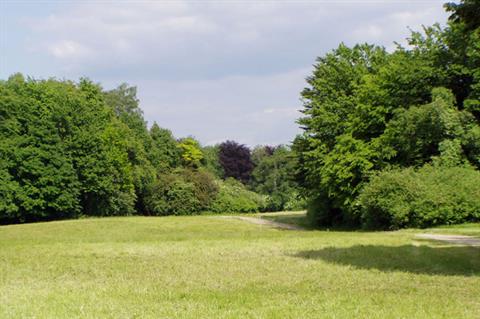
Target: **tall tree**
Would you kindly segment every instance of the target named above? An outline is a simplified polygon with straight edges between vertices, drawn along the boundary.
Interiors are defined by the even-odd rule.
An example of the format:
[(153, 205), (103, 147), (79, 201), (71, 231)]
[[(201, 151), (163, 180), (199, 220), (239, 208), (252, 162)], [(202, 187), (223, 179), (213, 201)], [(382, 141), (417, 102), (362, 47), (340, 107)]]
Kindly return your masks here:
[[(438, 26), (425, 28), (423, 33), (414, 32), (409, 41), (410, 49), (399, 47), (393, 52), (388, 54), (383, 48), (359, 44), (350, 49), (343, 44), (323, 57), (318, 58), (312, 76), (307, 79), (308, 87), (301, 93), (304, 100), (304, 115), (298, 122), (304, 129), (304, 134), (296, 139), (293, 149), (298, 157), (297, 175), (305, 193), (313, 202), (312, 210), (326, 214), (326, 222), (339, 221), (356, 223), (359, 219), (356, 199), (371, 175), (380, 170), (397, 166), (420, 166), (435, 159), (447, 150), (452, 157), (455, 151), (460, 161), (467, 160), (478, 166), (478, 127), (471, 114), (477, 115), (478, 52), (478, 28), (473, 31), (460, 19), (452, 18), (445, 31)], [(438, 87), (447, 87), (456, 97), (451, 99), (449, 91), (434, 89)]]
[(191, 137), (187, 137), (180, 140), (178, 144), (178, 148), (179, 148), (183, 164), (188, 167), (196, 168), (200, 166), (200, 162), (203, 158), (203, 155), (200, 144), (198, 141)]
[(216, 177), (221, 179), (224, 175), (223, 169), (220, 163), (219, 158), (219, 153), (220, 149), (218, 144), (213, 146), (207, 146), (203, 147), (202, 151), (204, 156), (202, 160), (202, 165), (211, 173)]
[(268, 205), (270, 210), (284, 210), (286, 205), (289, 201), (294, 200), (297, 194), (296, 190), (297, 186), (292, 175), (292, 171), (294, 171), (296, 162), (291, 150), (281, 145), (277, 147), (266, 146), (256, 147), (252, 152), (252, 157), (255, 164), (250, 184), (255, 191), (261, 194), (268, 195)]
[[(76, 216), (80, 211), (79, 199), (80, 191), (79, 182), (61, 132), (60, 122), (55, 119), (59, 116), (54, 102), (55, 88), (47, 83), (40, 85), (24, 79), (22, 75), (18, 74), (13, 76), (6, 82), (0, 81), (0, 223), (23, 222), (50, 219), (57, 219)], [(39, 99), (33, 96), (44, 96)]]
[(128, 129), (129, 133), (123, 135), (124, 146), (128, 155), (128, 162), (131, 167), (131, 171), (135, 193), (136, 201), (136, 208), (139, 212), (145, 210), (145, 204), (143, 200), (156, 177), (154, 168), (149, 157), (149, 151), (154, 149), (153, 140), (147, 128), (146, 122), (143, 117), (143, 113), (139, 106), (139, 100), (137, 97), (137, 88), (124, 83), (114, 89), (103, 93), (104, 97), (105, 103), (113, 112), (116, 118)]
[(167, 129), (161, 128), (155, 122), (150, 129), (150, 136), (152, 140), (152, 145), (149, 151), (149, 157), (152, 164), (158, 172), (161, 172), (175, 167), (179, 165), (180, 161), (180, 151), (177, 145), (177, 142), (174, 137), (171, 131)]
[(77, 84), (67, 81), (46, 80), (48, 81), (23, 80), (21, 76), (16, 76), (1, 84), (3, 92), (1, 104), (4, 114), (1, 125), (3, 134), (1, 146), (6, 147), (1, 156), (5, 156), (0, 169), (2, 178), (9, 182), (3, 191), (9, 204), (5, 205), (10, 211), (9, 218), (20, 221), (61, 218), (78, 214), (99, 215), (124, 214), (132, 212), (135, 199), (132, 181), (132, 169), (128, 159), (127, 136), (131, 135), (126, 126), (115, 120), (112, 112), (105, 106), (102, 92), (100, 87), (87, 80), (83, 79)]
[(232, 177), (246, 184), (250, 179), (251, 173), (254, 167), (251, 157), (250, 149), (246, 146), (238, 143), (234, 141), (227, 141), (219, 144), (219, 160), (224, 172), (224, 178)]

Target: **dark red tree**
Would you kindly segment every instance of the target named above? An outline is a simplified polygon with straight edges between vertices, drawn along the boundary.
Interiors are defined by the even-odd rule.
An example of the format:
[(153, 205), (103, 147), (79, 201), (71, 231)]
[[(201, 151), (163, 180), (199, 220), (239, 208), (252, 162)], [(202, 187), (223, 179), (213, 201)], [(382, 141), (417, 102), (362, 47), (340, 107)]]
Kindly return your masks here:
[(251, 157), (251, 153), (250, 149), (246, 146), (238, 143), (234, 141), (227, 141), (220, 144), (219, 149), (219, 161), (223, 168), (224, 172), (224, 178), (232, 177), (246, 184), (250, 179), (251, 173), (254, 167)]

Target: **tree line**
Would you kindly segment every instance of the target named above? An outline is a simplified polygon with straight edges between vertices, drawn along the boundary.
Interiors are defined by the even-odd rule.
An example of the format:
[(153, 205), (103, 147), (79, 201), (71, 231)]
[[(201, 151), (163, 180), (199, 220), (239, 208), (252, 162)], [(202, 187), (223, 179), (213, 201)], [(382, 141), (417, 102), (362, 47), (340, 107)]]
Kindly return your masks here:
[(112, 90), (107, 90), (87, 79), (81, 79), (78, 83), (53, 79), (37, 80), (16, 74), (0, 84), (0, 223), (11, 223), (70, 218), (81, 216), (152, 215), (194, 214), (206, 211), (223, 213), (228, 212), (248, 212), (296, 208), (302, 204), (290, 190), (295, 188), (295, 181), (289, 178), (284, 164), (294, 162), (290, 148), (283, 146), (259, 146), (253, 150), (232, 140), (215, 146), (203, 146), (193, 137), (175, 138), (171, 131), (154, 124), (148, 128), (139, 105), (135, 87), (123, 84)]
[(231, 140), (214, 146), (203, 146), (193, 137), (177, 138), (167, 129), (154, 124), (148, 128), (137, 99), (136, 88), (123, 84), (112, 90), (106, 90), (86, 78), (76, 82), (55, 79), (37, 80), (16, 73), (0, 84), (0, 223), (8, 223), (70, 218), (81, 216), (144, 215), (169, 215), (286, 210), (307, 208), (311, 222), (323, 226), (342, 225), (389, 229), (427, 226), (480, 220), (480, 4), (478, 0), (465, 0), (458, 3), (447, 3), (444, 7), (451, 14), (445, 27), (435, 24), (411, 35), (406, 46), (399, 45), (391, 52), (380, 46), (361, 43), (350, 48), (344, 44), (316, 60), (312, 74), (306, 80), (307, 86), (301, 93), (304, 104), (299, 124), (304, 130), (290, 145), (248, 147)]

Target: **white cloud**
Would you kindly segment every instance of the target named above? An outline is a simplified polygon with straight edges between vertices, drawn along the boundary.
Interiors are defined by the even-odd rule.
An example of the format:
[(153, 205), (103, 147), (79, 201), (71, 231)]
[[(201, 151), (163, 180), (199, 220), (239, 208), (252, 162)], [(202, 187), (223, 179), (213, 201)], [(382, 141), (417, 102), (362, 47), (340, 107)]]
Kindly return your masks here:
[(71, 58), (75, 58), (84, 57), (90, 55), (91, 50), (84, 46), (74, 41), (68, 40), (64, 40), (57, 43), (53, 44), (48, 47), (48, 51), (55, 57), (62, 59)]
[(407, 26), (417, 30), (422, 24), (429, 25), (447, 18), (442, 8), (443, 0), (421, 1), (348, 0), (342, 1), (180, 1), (87, 1), (65, 2), (46, 13), (26, 17), (28, 22), (24, 41), (34, 52), (25, 50), (26, 59), (15, 58), (18, 66), (33, 65), (44, 72), (33, 76), (75, 78), (87, 76), (108, 86), (124, 82), (136, 85), (147, 120), (172, 129), (179, 136), (194, 134), (202, 141), (220, 141), (229, 138), (252, 145), (259, 143), (286, 143), (299, 131), (294, 119), (299, 117), (297, 109), (301, 107), (299, 95), (316, 57), (344, 42), (350, 45), (360, 42), (371, 42), (389, 47), (393, 41), (401, 42), (409, 33)]
[(168, 80), (146, 80), (138, 83), (138, 92), (145, 115), (150, 121), (151, 125), (154, 119), (161, 126), (172, 129), (179, 136), (194, 135), (202, 141), (222, 141), (228, 139), (234, 139), (250, 145), (273, 143), (284, 143), (291, 140), (299, 131), (295, 121), (300, 115), (297, 110), (301, 108), (299, 93), (304, 88), (304, 80), (310, 71), (308, 67), (271, 75), (239, 76), (233, 76), (216, 79), (167, 81)]
[(404, 44), (406, 43), (405, 39), (410, 33), (409, 29), (416, 30), (420, 30), (423, 25), (431, 25), (437, 22), (444, 22), (446, 15), (441, 5), (429, 6), (421, 10), (413, 8), (409, 10), (402, 9), (401, 11), (393, 12), (373, 19), (367, 24), (356, 28), (351, 37), (351, 42), (370, 42), (382, 44), (388, 48), (394, 48), (393, 41)]
[(360, 28), (356, 29), (354, 32), (354, 37), (358, 39), (363, 39), (367, 38), (371, 40), (378, 40), (384, 33), (381, 27), (377, 25), (367, 25), (367, 26)]
[(87, 75), (97, 78), (124, 76), (128, 78), (196, 79), (201, 78), (216, 78), (234, 75), (268, 74), (283, 72), (311, 64), (316, 56), (344, 41), (351, 44), (368, 41), (390, 46), (393, 40), (401, 41), (408, 33), (407, 26), (417, 27), (419, 23), (432, 24), (442, 13), (441, 2), (397, 2), (376, 1), (304, 2), (203, 2), (181, 1), (97, 2), (78, 2), (52, 13), (48, 17), (31, 19), (30, 26), (38, 32), (34, 42), (40, 50), (46, 47), (48, 52), (70, 66), (71, 73), (66, 76)]

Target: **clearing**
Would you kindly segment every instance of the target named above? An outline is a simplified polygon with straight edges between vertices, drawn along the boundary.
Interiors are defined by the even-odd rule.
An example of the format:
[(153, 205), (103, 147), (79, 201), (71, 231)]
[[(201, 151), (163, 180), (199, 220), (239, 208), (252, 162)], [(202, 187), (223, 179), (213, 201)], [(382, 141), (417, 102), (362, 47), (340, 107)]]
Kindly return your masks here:
[[(331, 231), (283, 229), (234, 218), (219, 218), (215, 216), (194, 216), (190, 217), (124, 217), (88, 219), (19, 225), (0, 226), (0, 318), (234, 318), (480, 318), (480, 248), (415, 237), (421, 233), (480, 236), (480, 223), (423, 230), (407, 230), (391, 232)], [(303, 227), (303, 213), (261, 215), (264, 219)]]

